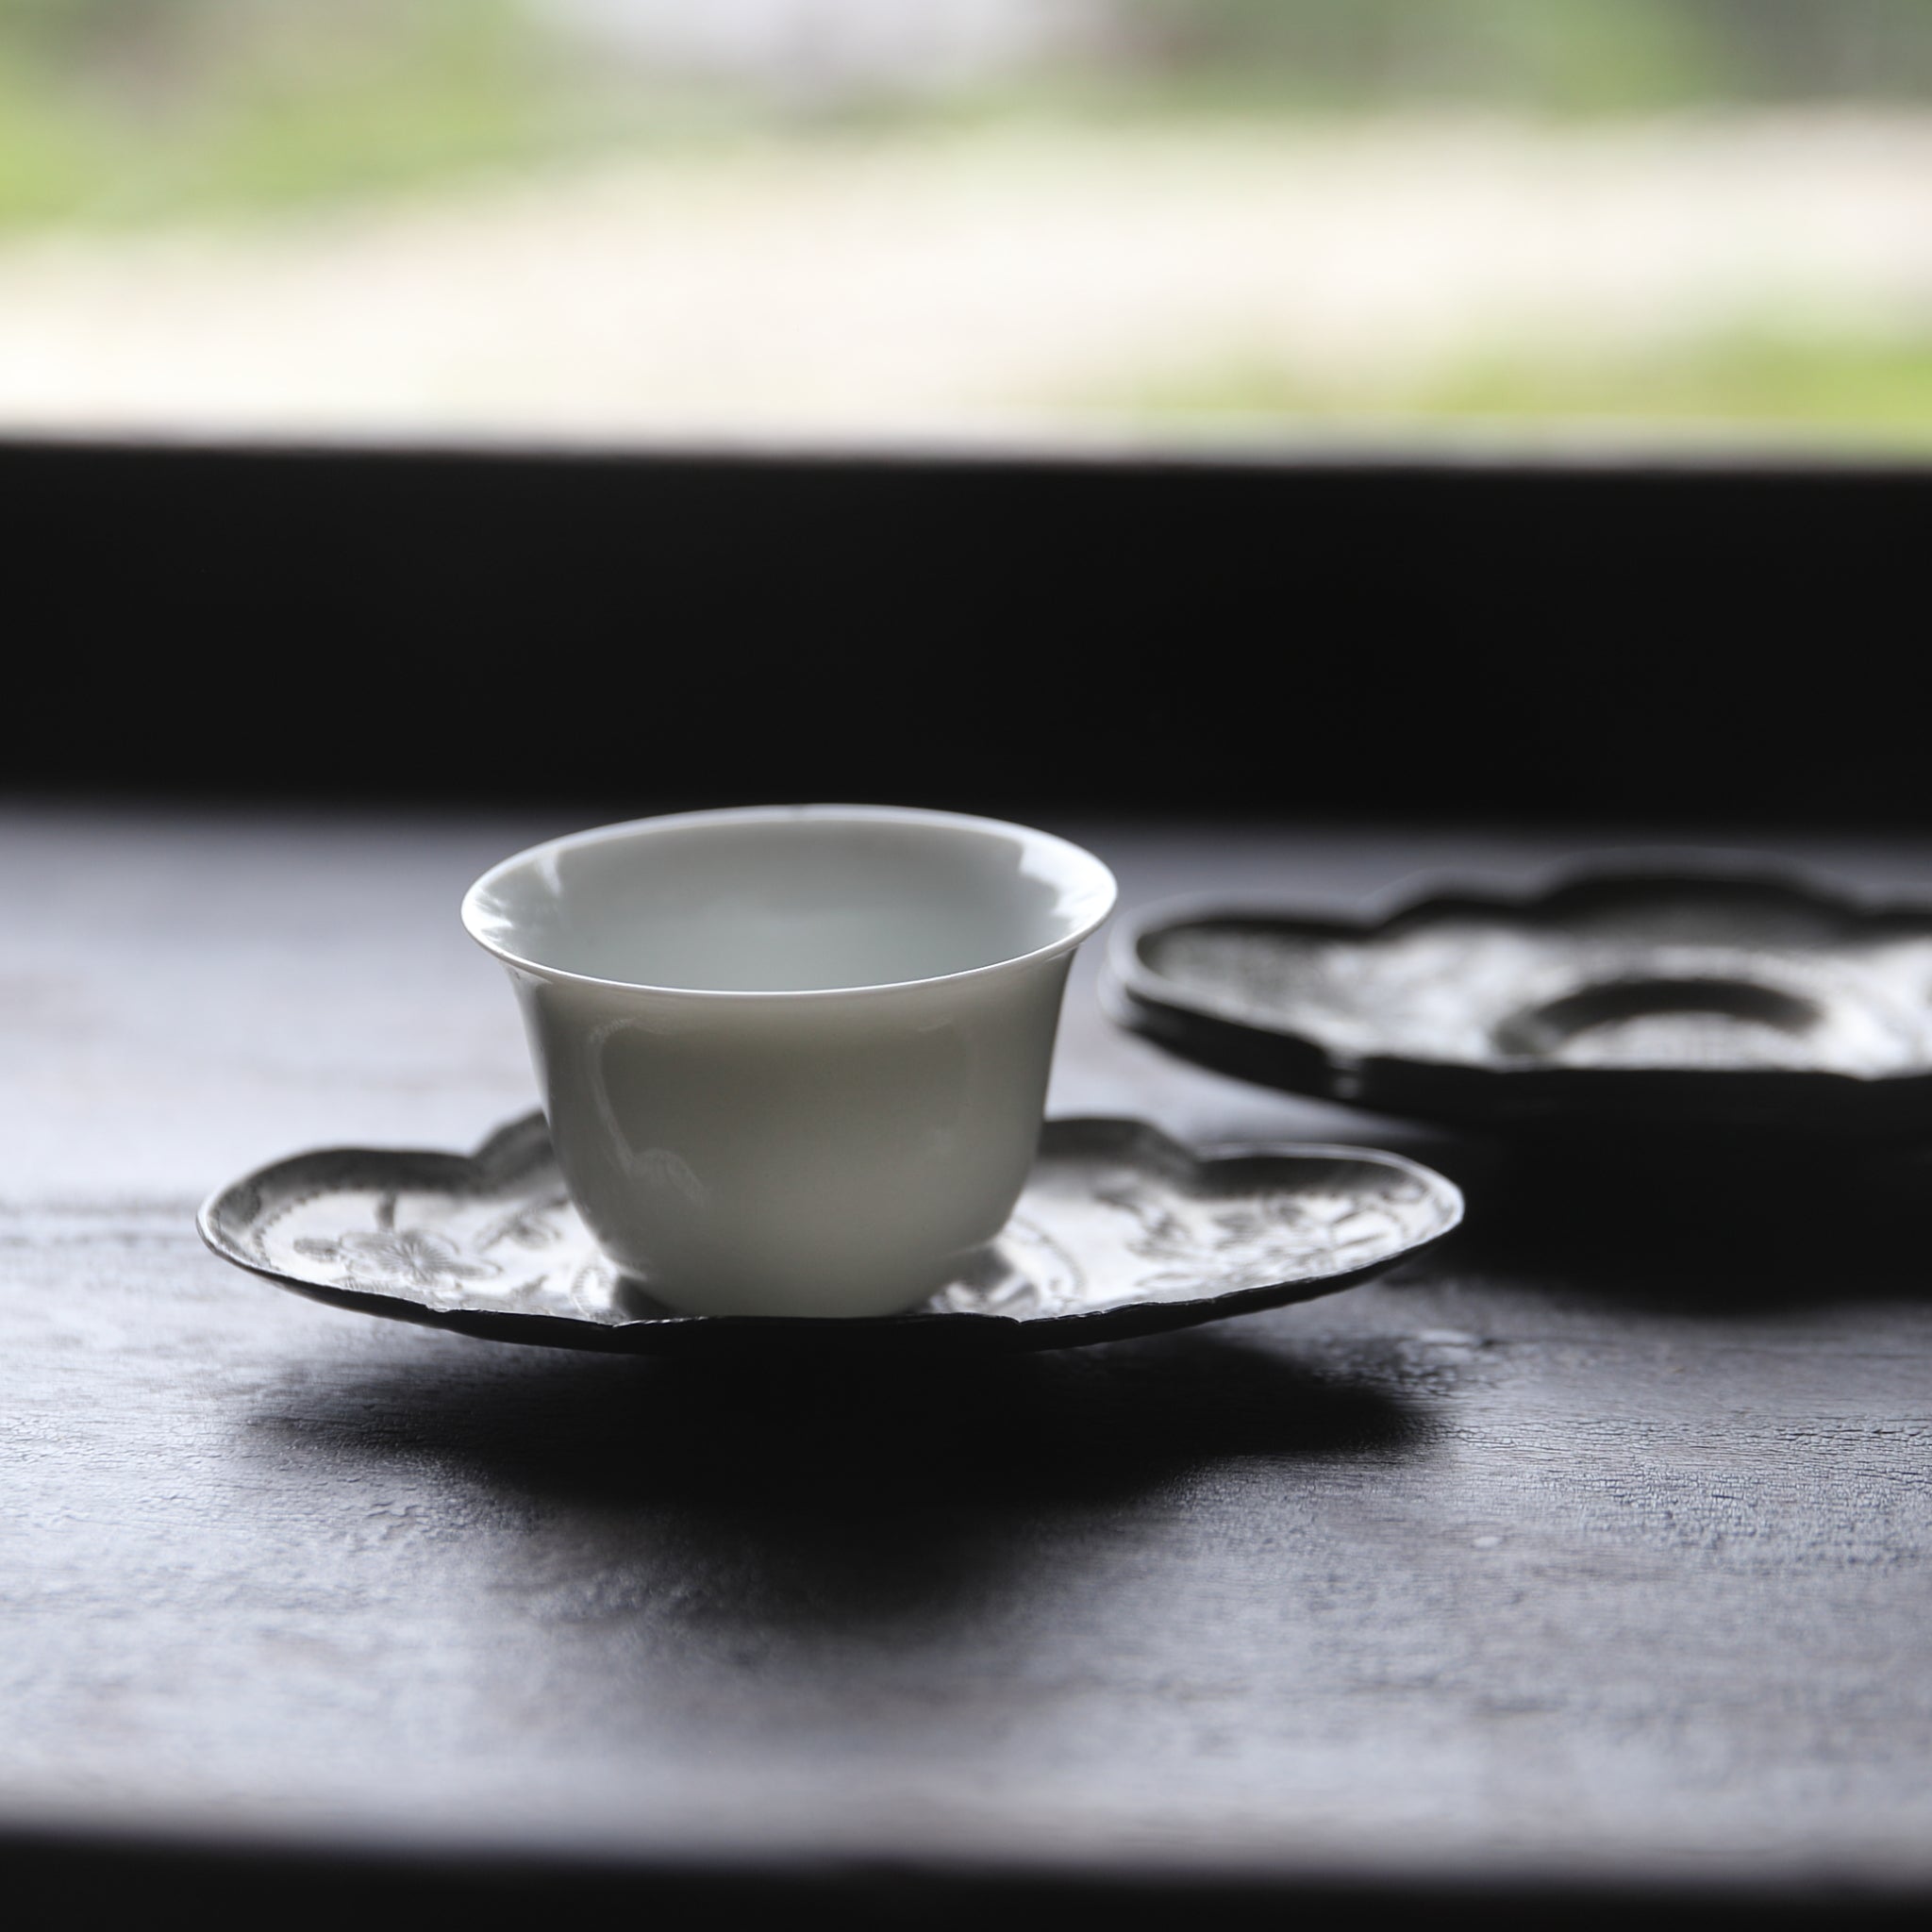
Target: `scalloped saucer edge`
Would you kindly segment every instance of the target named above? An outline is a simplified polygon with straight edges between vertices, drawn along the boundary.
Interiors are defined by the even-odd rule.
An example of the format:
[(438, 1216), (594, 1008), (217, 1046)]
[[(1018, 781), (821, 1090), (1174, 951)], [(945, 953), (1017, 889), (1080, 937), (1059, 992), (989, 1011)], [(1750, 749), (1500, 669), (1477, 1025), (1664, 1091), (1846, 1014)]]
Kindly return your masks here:
[(882, 1344), (933, 1353), (993, 1354), (1065, 1347), (1161, 1332), (1335, 1292), (1371, 1278), (1441, 1241), (1463, 1218), (1461, 1191), (1436, 1172), (1392, 1152), (1326, 1145), (1234, 1144), (1191, 1150), (1138, 1120), (1049, 1120), (1021, 1204), (997, 1242), (963, 1278), (908, 1314), (848, 1320), (685, 1316), (653, 1300), (640, 1284), (618, 1277), (592, 1246), (558, 1178), (541, 1112), (500, 1128), (473, 1154), (352, 1148), (316, 1150), (268, 1165), (215, 1191), (196, 1222), (213, 1253), (287, 1289), (343, 1307), (499, 1341), (623, 1353), (739, 1354), (773, 1348), (849, 1351)]

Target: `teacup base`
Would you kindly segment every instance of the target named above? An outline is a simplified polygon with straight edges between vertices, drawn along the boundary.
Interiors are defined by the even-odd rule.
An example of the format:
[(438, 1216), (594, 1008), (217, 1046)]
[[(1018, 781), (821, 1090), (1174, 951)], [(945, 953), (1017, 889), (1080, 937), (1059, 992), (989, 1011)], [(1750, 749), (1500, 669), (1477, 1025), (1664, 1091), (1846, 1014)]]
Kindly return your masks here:
[(882, 1274), (850, 1273), (827, 1275), (808, 1275), (749, 1271), (729, 1275), (667, 1280), (641, 1269), (625, 1268), (607, 1253), (618, 1276), (636, 1293), (675, 1313), (690, 1317), (844, 1321), (876, 1319), (901, 1315), (921, 1307), (950, 1283), (967, 1277), (982, 1267), (991, 1242), (958, 1255), (940, 1269), (903, 1270)]

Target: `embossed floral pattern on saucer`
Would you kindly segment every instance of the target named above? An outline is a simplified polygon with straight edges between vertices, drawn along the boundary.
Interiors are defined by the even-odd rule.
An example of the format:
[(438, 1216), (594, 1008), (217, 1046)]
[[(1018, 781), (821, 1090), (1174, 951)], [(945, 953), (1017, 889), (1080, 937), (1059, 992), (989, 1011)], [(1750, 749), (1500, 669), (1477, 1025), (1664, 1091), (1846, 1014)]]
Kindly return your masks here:
[(306, 1294), (358, 1309), (495, 1339), (636, 1353), (741, 1349), (781, 1340), (843, 1347), (886, 1339), (949, 1351), (993, 1352), (1056, 1347), (1174, 1328), (1334, 1291), (1368, 1278), (1446, 1235), (1461, 1218), (1459, 1192), (1438, 1174), (1393, 1154), (1330, 1147), (1187, 1150), (1141, 1122), (1050, 1121), (1025, 1193), (999, 1241), (959, 1279), (908, 1315), (840, 1321), (702, 1317), (677, 1314), (614, 1272), (593, 1246), (558, 1178), (543, 1117), (536, 1114), (495, 1134), (475, 1156), (333, 1149), (287, 1159), (220, 1191), (201, 1212), (201, 1232), (217, 1254)]

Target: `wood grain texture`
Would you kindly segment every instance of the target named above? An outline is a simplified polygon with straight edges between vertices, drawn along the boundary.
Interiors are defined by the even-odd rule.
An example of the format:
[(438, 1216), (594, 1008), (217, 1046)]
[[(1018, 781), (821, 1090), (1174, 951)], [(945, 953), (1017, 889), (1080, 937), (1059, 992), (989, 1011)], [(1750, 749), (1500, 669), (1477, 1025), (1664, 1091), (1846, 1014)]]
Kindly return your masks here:
[[(1, 827), (0, 1043), (8, 1087), (1, 1210), (0, 1823), (25, 1870), (65, 1876), (109, 1840), (220, 1847), (351, 1848), (362, 1856), (562, 1860), (562, 1871), (876, 1872), (1041, 1874), (1066, 1885), (1137, 1873), (1330, 1898), (1365, 1887), (1608, 1887), (1681, 1900), (1920, 1899), (1932, 1886), (1932, 1194), (1921, 1156), (1711, 1181), (1554, 1156), (1541, 1164), (1217, 1079), (1106, 1026), (1084, 974), (1070, 1002), (1054, 1110), (1141, 1113), (1190, 1138), (1298, 1137), (1393, 1145), (1441, 1164), (1471, 1191), (1471, 1226), (1446, 1250), (1368, 1289), (1199, 1333), (912, 1378), (568, 1357), (365, 1322), (281, 1294), (203, 1252), (191, 1215), (206, 1190), (266, 1158), (329, 1141), (467, 1146), (530, 1101), (510, 995), (454, 917), (469, 876), (550, 823), (18, 811)], [(1180, 890), (1287, 894), (1343, 908), (1429, 863), (1506, 880), (1561, 852), (1551, 841), (1074, 825), (1119, 870), (1129, 904)], [(1932, 879), (1932, 846), (1781, 848), (1874, 890)]]

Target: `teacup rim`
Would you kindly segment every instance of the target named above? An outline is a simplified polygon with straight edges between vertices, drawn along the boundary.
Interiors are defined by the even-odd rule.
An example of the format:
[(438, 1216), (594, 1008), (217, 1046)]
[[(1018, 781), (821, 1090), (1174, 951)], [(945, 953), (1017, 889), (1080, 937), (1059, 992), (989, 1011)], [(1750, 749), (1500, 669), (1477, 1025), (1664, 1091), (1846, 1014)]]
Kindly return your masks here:
[[(552, 983), (672, 999), (710, 1002), (796, 1002), (834, 1000), (948, 986), (1008, 973), (1069, 954), (1095, 933), (1118, 907), (1119, 884), (1111, 869), (1089, 849), (1057, 834), (1008, 820), (927, 808), (815, 803), (706, 808), (645, 816), (590, 827), (537, 842), (495, 861), (464, 892), (459, 914), (469, 937), (505, 966)], [(680, 825), (732, 823), (794, 824), (807, 820), (892, 823), (977, 829), (1017, 836), (1036, 848), (1064, 855), (1091, 872), (1099, 895), (1097, 909), (1072, 929), (1041, 946), (956, 972), (906, 980), (868, 982), (830, 988), (724, 989), (675, 986), (582, 974), (529, 957), (496, 941), (480, 928), (477, 916), (482, 895), (505, 874), (553, 854)]]

